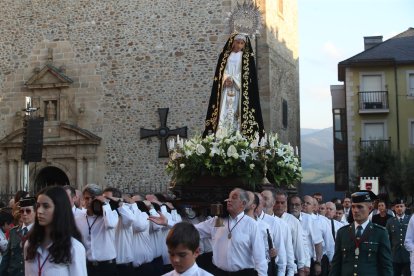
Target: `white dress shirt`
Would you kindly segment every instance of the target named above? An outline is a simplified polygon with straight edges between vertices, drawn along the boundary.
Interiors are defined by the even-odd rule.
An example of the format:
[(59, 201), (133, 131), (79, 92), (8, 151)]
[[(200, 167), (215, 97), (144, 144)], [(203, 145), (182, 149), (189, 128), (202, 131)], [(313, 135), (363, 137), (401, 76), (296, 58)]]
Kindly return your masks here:
[(152, 244), (149, 232), (150, 223), (147, 213), (141, 212), (138, 208), (134, 209), (134, 213), (135, 219), (132, 225), (133, 231), (133, 243), (134, 253), (133, 266), (138, 267), (143, 264), (151, 262), (154, 258), (154, 254), (153, 249), (154, 245)]
[(318, 214), (317, 215), (313, 214), (312, 216), (314, 219), (321, 232), (323, 240), (323, 255), (327, 256), (329, 260), (329, 262), (331, 262), (335, 251), (335, 243), (332, 234), (331, 227), (331, 223), (329, 219), (324, 216), (322, 216)]
[[(201, 238), (211, 238), (213, 251), (213, 264), (224, 271), (233, 272), (245, 269), (252, 268), (256, 270), (259, 276), (267, 276), (267, 264), (262, 236), (260, 234), (256, 221), (242, 212), (234, 219), (230, 218), (224, 220), (224, 227), (215, 227), (216, 217), (195, 225), (199, 232)], [(229, 229), (231, 229), (231, 238), (229, 238)]]
[(182, 273), (179, 273), (174, 270), (163, 275), (164, 276), (213, 276), (213, 275), (202, 269), (195, 263), (189, 269)]
[[(74, 238), (71, 238), (71, 254), (72, 262), (69, 264), (57, 264), (50, 261), (51, 257), (48, 250), (52, 244), (50, 244), (47, 248), (43, 249), (42, 247), (37, 247), (37, 253), (34, 259), (29, 261), (25, 260), (25, 276), (39, 276), (39, 262), (41, 267), (44, 262), (44, 264), (41, 270), (41, 275), (44, 276), (87, 276), (85, 249), (83, 245), (79, 241)], [(24, 248), (24, 255), (26, 259), (26, 256), (28, 242), (26, 242)]]
[(303, 230), (303, 232), (306, 238), (307, 252), (309, 256), (307, 260), (307, 267), (310, 267), (311, 258), (316, 259), (315, 245), (323, 242), (323, 239), (322, 234), (318, 227), (317, 223), (312, 218), (312, 216), (306, 213), (301, 212), (299, 218), (299, 222), (300, 220)]
[[(115, 243), (117, 256), (116, 257), (116, 264), (124, 264), (131, 263), (134, 258), (133, 249), (135, 249), (131, 246), (133, 243), (133, 235), (132, 224), (134, 220), (134, 215), (129, 204), (125, 203), (117, 209), (119, 214), (119, 219), (118, 224), (115, 231)], [(137, 208), (137, 204), (133, 204), (136, 208)]]
[(297, 262), (297, 269), (300, 269), (306, 266), (306, 253), (304, 247), (302, 246), (303, 236), (303, 232), (302, 227), (300, 222), (297, 218), (290, 214), (285, 212), (281, 217), (289, 226), (292, 234), (292, 237), (293, 247), (295, 259)]
[(72, 207), (72, 211), (74, 215), (74, 216), (86, 214), (86, 209), (81, 209), (77, 208), (75, 205)]
[(82, 216), (77, 216), (75, 221), (81, 234), (86, 251), (86, 256), (88, 261), (104, 261), (116, 259), (115, 236), (115, 228), (118, 224), (119, 219), (116, 211), (111, 209), (110, 204), (103, 204), (103, 216), (90, 216), (86, 214)]
[(410, 266), (411, 274), (414, 275), (414, 215), (412, 215), (409, 221), (409, 222), (406, 233), (404, 244), (405, 248), (410, 254)]
[[(266, 223), (269, 227), (274, 247), (278, 251), (277, 255), (276, 262), (278, 269), (278, 275), (283, 276), (286, 274), (287, 258), (287, 253), (285, 245), (285, 235), (288, 236), (285, 232), (288, 227), (281, 219), (277, 217), (271, 216), (262, 212), (258, 219)], [(292, 250), (292, 259), (293, 257), (293, 248)]]

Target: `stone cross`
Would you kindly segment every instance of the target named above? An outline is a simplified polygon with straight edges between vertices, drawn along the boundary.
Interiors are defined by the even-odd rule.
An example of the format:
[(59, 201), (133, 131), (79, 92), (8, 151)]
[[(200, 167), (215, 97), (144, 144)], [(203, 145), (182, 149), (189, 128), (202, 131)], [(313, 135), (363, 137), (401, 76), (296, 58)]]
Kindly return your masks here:
[(142, 128), (140, 130), (140, 138), (142, 139), (157, 136), (160, 140), (161, 143), (159, 153), (159, 157), (169, 157), (167, 146), (167, 139), (171, 136), (175, 136), (179, 135), (181, 137), (187, 138), (187, 126), (178, 129), (170, 130), (167, 126), (167, 120), (169, 108), (158, 108), (158, 111), (161, 125), (160, 128), (153, 130)]

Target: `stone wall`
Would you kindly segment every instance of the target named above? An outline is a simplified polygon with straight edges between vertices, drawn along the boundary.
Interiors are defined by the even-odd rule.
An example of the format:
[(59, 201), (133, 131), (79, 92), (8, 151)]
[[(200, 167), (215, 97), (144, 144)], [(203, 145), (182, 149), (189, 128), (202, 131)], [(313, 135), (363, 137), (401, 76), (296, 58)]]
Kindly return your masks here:
[[(167, 126), (172, 129), (188, 125), (190, 137), (202, 130), (217, 58), (229, 34), (226, 18), (238, 1), (231, 0), (192, 1), (188, 0), (161, 0), (157, 1), (107, 0), (24, 0), (14, 1), (8, 0), (2, 2), (2, 17), (0, 21), (0, 139), (21, 127), (21, 110), (24, 105), (24, 98), (32, 93), (24, 84), (33, 74), (34, 69), (46, 63), (49, 48), (53, 49), (53, 63), (58, 67), (63, 66), (65, 74), (74, 80), (71, 86), (61, 92), (68, 97), (68, 116), (66, 122), (87, 130), (102, 138), (97, 154), (95, 182), (104, 186), (111, 185), (120, 187), (125, 190), (146, 192), (165, 190), (169, 179), (163, 170), (168, 159), (158, 158), (159, 143), (158, 138), (140, 140), (140, 128), (157, 129), (160, 125), (157, 109), (169, 107)], [(262, 30), (263, 34), (258, 40), (258, 58), (260, 83), (266, 128), (280, 132), (284, 140), (299, 144), (299, 121), (296, 1), (285, 1), (285, 20), (278, 17), (276, 5), (258, 1), (269, 25)], [(280, 129), (280, 103), (282, 97), (289, 100), (289, 128), (285, 130)], [(0, 150), (0, 179), (3, 185), (7, 185), (6, 154)]]

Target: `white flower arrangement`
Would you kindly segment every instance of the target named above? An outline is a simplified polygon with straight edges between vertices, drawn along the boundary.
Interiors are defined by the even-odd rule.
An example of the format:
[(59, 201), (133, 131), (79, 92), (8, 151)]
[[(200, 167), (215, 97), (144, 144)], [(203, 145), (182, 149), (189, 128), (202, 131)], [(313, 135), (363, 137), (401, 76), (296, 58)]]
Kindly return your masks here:
[(296, 153), (290, 144), (284, 144), (279, 141), (277, 134), (270, 133), (261, 138), (257, 135), (252, 139), (248, 139), (242, 136), (239, 132), (231, 133), (224, 130), (214, 135), (209, 135), (204, 138), (198, 135), (186, 141), (177, 136), (177, 140), (171, 139), (168, 143), (170, 157), (166, 170), (172, 177), (172, 183), (191, 184), (199, 177), (203, 175), (244, 178), (250, 184), (256, 185), (262, 183), (262, 179), (266, 177), (277, 186), (283, 185), (295, 185), (301, 178), (301, 168), (297, 148)]

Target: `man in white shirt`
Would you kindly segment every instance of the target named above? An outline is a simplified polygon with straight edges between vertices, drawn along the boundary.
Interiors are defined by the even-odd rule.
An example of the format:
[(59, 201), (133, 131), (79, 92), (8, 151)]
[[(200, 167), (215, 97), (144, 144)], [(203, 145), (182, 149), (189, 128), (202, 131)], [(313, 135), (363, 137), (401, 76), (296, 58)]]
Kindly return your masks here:
[(275, 215), (283, 219), (289, 225), (292, 235), (292, 240), (295, 259), (297, 267), (297, 271), (299, 275), (304, 275), (305, 271), (306, 259), (306, 255), (304, 247), (302, 246), (303, 240), (303, 230), (300, 221), (292, 215), (287, 212), (287, 203), (288, 197), (285, 191), (280, 190), (276, 192), (275, 203), (273, 210), (274, 210)]
[(345, 225), (335, 219), (337, 210), (336, 209), (336, 205), (332, 202), (327, 202), (326, 205), (326, 214), (325, 216), (330, 220), (331, 226), (331, 232), (334, 239), (335, 241), (336, 237), (336, 234), (339, 229)]
[(260, 203), (259, 197), (254, 193), (250, 191), (247, 191), (249, 197), (249, 201), (247, 205), (246, 204), (245, 214), (257, 221), (258, 227), (260, 231), (263, 238), (263, 243), (264, 243), (266, 259), (268, 263), (268, 274), (272, 275), (276, 275), (276, 262), (275, 262), (277, 254), (277, 249), (276, 251), (273, 241), (273, 237), (272, 239), (273, 234), (271, 231), (270, 227), (267, 223), (260, 219), (256, 215), (256, 210)]
[(132, 210), (134, 214), (134, 221), (132, 225), (133, 233), (133, 241), (134, 255), (133, 264), (135, 271), (135, 275), (156, 275), (152, 261), (153, 261), (154, 257), (154, 246), (151, 240), (149, 232), (150, 225), (150, 221), (148, 219), (149, 215), (149, 211), (147, 207), (140, 196), (137, 195), (133, 197), (135, 202), (136, 210), (133, 206)]
[(72, 211), (74, 216), (80, 215), (84, 215), (86, 213), (86, 209), (78, 208), (75, 204), (79, 199), (76, 193), (76, 189), (69, 185), (68, 185), (63, 186), (63, 187), (67, 194), (71, 205)]
[(116, 210), (112, 210), (108, 200), (102, 194), (102, 190), (97, 184), (88, 184), (83, 191), (83, 198), (88, 212), (84, 215), (79, 215), (75, 217), (75, 221), (81, 234), (86, 251), (88, 276), (109, 276), (116, 275), (116, 256), (117, 254), (115, 244), (115, 228), (117, 227), (119, 219)]
[[(305, 247), (307, 255), (307, 259), (305, 267), (305, 271), (307, 274), (310, 273), (311, 263), (316, 264), (314, 263), (320, 264), (322, 257), (322, 245), (323, 239), (321, 233), (318, 228), (314, 221), (310, 215), (302, 212), (302, 201), (299, 196), (296, 195), (289, 198), (289, 212), (299, 220), (302, 226), (305, 239)], [(321, 273), (320, 266), (316, 265), (316, 271), (312, 271), (314, 275), (318, 275)]]
[(309, 201), (311, 198), (313, 205), (313, 213), (309, 211), (308, 214), (311, 214), (313, 219), (316, 220), (316, 224), (319, 228), (321, 232), (323, 240), (322, 247), (323, 254), (321, 262), (322, 270), (321, 275), (327, 275), (329, 271), (329, 262), (331, 262), (334, 254), (335, 247), (334, 238), (333, 238), (329, 220), (324, 216), (319, 215), (317, 211), (319, 207), (318, 201), (316, 199), (309, 196), (305, 196), (304, 199), (305, 202), (305, 197), (309, 197)]
[[(266, 223), (269, 227), (274, 247), (277, 251), (277, 256), (276, 260), (277, 268), (277, 276), (283, 276), (286, 274), (287, 258), (287, 254), (285, 246), (285, 240), (284, 238), (285, 232), (288, 227), (284, 222), (284, 221), (279, 218), (273, 216), (267, 215), (264, 211), (265, 201), (263, 197), (260, 193), (256, 193), (259, 200), (259, 204), (256, 208), (255, 213), (258, 221), (262, 221)], [(292, 256), (293, 254), (293, 248), (292, 251)]]
[[(275, 215), (273, 209), (275, 204), (276, 198), (276, 190), (265, 190), (260, 194), (263, 196), (264, 204), (264, 210), (265, 214), (263, 220), (269, 224), (273, 223), (273, 220), (276, 220), (277, 224), (281, 225), (282, 235), (284, 240), (284, 244), (286, 252), (286, 273), (288, 276), (292, 276), (296, 273), (297, 269), (295, 262), (295, 257), (293, 245), (292, 234), (290, 227), (284, 220)], [(303, 271), (298, 273), (304, 273), (304, 269)]]
[[(213, 263), (216, 267), (215, 276), (233, 275), (258, 276), (267, 276), (267, 263), (265, 255), (265, 250), (262, 238), (256, 221), (243, 213), (249, 200), (247, 192), (239, 188), (232, 190), (227, 201), (227, 210), (229, 214), (229, 218), (224, 220), (224, 226), (220, 227), (215, 227), (217, 217), (205, 221), (195, 225), (200, 234), (200, 238), (212, 238), (213, 259)], [(167, 225), (165, 216), (155, 217), (151, 216), (149, 219), (156, 223)]]
[(132, 212), (128, 203), (123, 203), (122, 193), (119, 189), (111, 187), (104, 188), (103, 195), (108, 199), (110, 199), (110, 203), (111, 207), (118, 213), (119, 219), (118, 224), (115, 230), (115, 240), (116, 254), (116, 264), (118, 275), (129, 275), (135, 273), (132, 265), (133, 257), (133, 249), (132, 245), (133, 239), (132, 224), (134, 220), (133, 212)]

